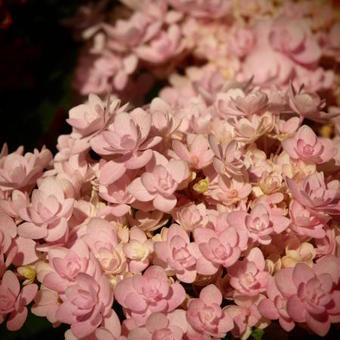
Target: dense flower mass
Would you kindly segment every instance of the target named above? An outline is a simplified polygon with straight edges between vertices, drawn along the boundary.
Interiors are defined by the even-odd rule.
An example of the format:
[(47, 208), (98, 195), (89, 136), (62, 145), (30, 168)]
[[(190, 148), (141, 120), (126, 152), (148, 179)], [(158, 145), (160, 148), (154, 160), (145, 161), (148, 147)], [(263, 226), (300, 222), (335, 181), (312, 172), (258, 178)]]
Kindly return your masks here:
[[(321, 8), (321, 2), (198, 0), (139, 1), (123, 0), (131, 13), (111, 22), (99, 23), (83, 31), (83, 37), (90, 39), (77, 79), (78, 89), (89, 99), (70, 110), (67, 119), (71, 132), (58, 137), (57, 153), (54, 157), (46, 148), (25, 153), (22, 146), (10, 154), (5, 144), (0, 154), (0, 321), (10, 330), (17, 330), (25, 323), (29, 308), (35, 315), (47, 318), (55, 327), (62, 323), (69, 325), (64, 339), (132, 340), (149, 339), (210, 340), (228, 337), (246, 339), (276, 322), (287, 332), (300, 325), (323, 337), (340, 321), (340, 110), (336, 108), (336, 67), (329, 69), (321, 62), (325, 56), (335, 63), (339, 63), (339, 24), (330, 4)], [(136, 90), (143, 96), (150, 82), (147, 78), (137, 79), (145, 71), (153, 77), (169, 79), (168, 83), (150, 103), (134, 106)], [(132, 100), (122, 106), (116, 92)]]

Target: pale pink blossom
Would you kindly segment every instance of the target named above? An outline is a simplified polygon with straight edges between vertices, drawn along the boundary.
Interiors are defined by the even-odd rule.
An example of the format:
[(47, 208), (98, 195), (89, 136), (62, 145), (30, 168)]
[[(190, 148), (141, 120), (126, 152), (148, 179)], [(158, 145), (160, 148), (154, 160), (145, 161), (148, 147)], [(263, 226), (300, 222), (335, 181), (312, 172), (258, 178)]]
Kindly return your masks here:
[(46, 317), (49, 322), (56, 324), (58, 321), (56, 314), (57, 311), (61, 302), (59, 299), (59, 295), (56, 291), (48, 289), (42, 285), (39, 290), (34, 299), (34, 304), (31, 309), (32, 313), (40, 317)]
[(197, 243), (190, 242), (189, 236), (186, 231), (176, 224), (172, 224), (168, 229), (166, 241), (159, 242), (155, 242), (154, 247), (157, 257), (167, 266), (176, 273), (176, 276), (180, 281), (188, 283), (195, 281), (197, 273), (196, 265), (200, 254)]
[(201, 333), (205, 333), (216, 338), (224, 338), (229, 331), (233, 328), (233, 320), (225, 310), (222, 310), (220, 306), (222, 302), (222, 295), (218, 288), (214, 285), (210, 284), (201, 290), (199, 298), (190, 299), (188, 302), (188, 309), (186, 313), (187, 319), (188, 321), (195, 330)]
[(101, 274), (98, 274), (93, 277), (84, 273), (79, 273), (75, 278), (74, 283), (68, 286), (63, 294), (60, 295), (62, 302), (56, 313), (56, 318), (61, 322), (71, 325), (71, 330), (73, 334), (79, 338), (87, 336), (94, 332), (98, 326), (102, 323), (104, 317), (110, 313), (113, 300), (113, 296), (112, 289), (109, 282), (105, 276)]
[(252, 49), (255, 42), (255, 38), (253, 33), (251, 30), (243, 28), (238, 28), (232, 35), (230, 38), (228, 45), (229, 51), (230, 53), (239, 57), (243, 57), (247, 55)]
[(215, 274), (221, 264), (226, 268), (227, 268), (233, 265), (239, 258), (242, 251), (246, 249), (248, 240), (248, 233), (245, 227), (245, 212), (236, 212), (227, 213), (217, 216), (215, 230), (207, 227), (195, 229), (193, 234), (195, 241), (198, 245), (202, 256), (197, 261), (197, 270), (200, 274), (209, 275)]
[(185, 161), (193, 168), (197, 169), (201, 169), (211, 164), (214, 156), (214, 154), (209, 147), (209, 143), (207, 139), (202, 135), (188, 135), (187, 140), (187, 146), (178, 140), (173, 140), (172, 147), (176, 154), (181, 160)]
[(231, 332), (234, 337), (239, 338), (243, 338), (245, 339), (249, 337), (253, 328), (254, 327), (262, 329), (268, 326), (268, 322), (266, 322), (259, 311), (258, 305), (262, 300), (265, 296), (261, 295), (250, 297), (241, 296), (233, 298), (236, 305), (226, 305), (225, 310), (230, 316), (233, 320), (234, 324), (234, 327)]
[(196, 205), (192, 203), (189, 203), (185, 205), (177, 208), (173, 211), (173, 216), (180, 226), (185, 230), (189, 232), (194, 230), (199, 227), (203, 227), (207, 224), (208, 220), (206, 208), (203, 202)]
[(124, 245), (123, 248), (124, 253), (129, 260), (129, 271), (132, 273), (137, 273), (141, 272), (149, 266), (151, 254), (153, 253), (153, 241), (150, 239), (148, 239), (143, 231), (137, 227), (130, 228), (130, 235), (129, 242)]
[(340, 212), (340, 203), (339, 198), (340, 182), (337, 180), (333, 180), (327, 183), (324, 178), (324, 174), (317, 172), (298, 182), (292, 179), (287, 178), (287, 185), (293, 196), (299, 203), (311, 212), (320, 214), (324, 213), (332, 215), (338, 215)]
[(303, 263), (299, 263), (293, 268), (288, 268), (280, 270), (275, 276), (275, 284), (282, 295), (287, 301), (286, 305), (288, 316), (294, 321), (299, 323), (304, 322), (312, 331), (323, 337), (328, 331), (332, 322), (338, 322), (340, 317), (339, 292), (337, 287), (340, 276), (338, 259), (333, 256), (326, 256), (321, 259), (311, 268)]
[(9, 191), (15, 189), (26, 190), (30, 191), (34, 186), (38, 178), (42, 176), (43, 169), (48, 166), (52, 159), (52, 155), (50, 151), (43, 147), (40, 153), (36, 148), (33, 153), (28, 152), (23, 155), (23, 147), (20, 147), (14, 152), (0, 158), (0, 189), (4, 191)]
[(109, 209), (111, 213), (118, 217), (124, 215), (128, 212), (130, 208), (130, 204), (134, 202), (134, 198), (127, 190), (128, 185), (132, 182), (128, 174), (125, 174), (125, 167), (112, 161), (106, 162), (108, 163), (102, 162), (99, 163), (99, 195), (105, 200), (110, 203)]
[(49, 268), (45, 268), (46, 272), (39, 274), (42, 282), (46, 288), (62, 293), (71, 285), (75, 282), (76, 278), (79, 273), (85, 273), (91, 276), (96, 272), (96, 264), (92, 254), (91, 255), (87, 246), (82, 240), (77, 240), (71, 248), (56, 247), (49, 249), (48, 254), (49, 264)]
[(331, 140), (317, 136), (309, 126), (303, 124), (295, 134), (292, 138), (287, 139), (282, 142), (283, 149), (289, 154), (289, 156), (294, 159), (301, 159), (306, 162), (309, 162), (317, 164), (321, 164), (326, 162), (330, 160), (335, 156), (336, 150)]
[(244, 295), (249, 296), (253, 296), (257, 295), (262, 292), (266, 291), (270, 275), (265, 269), (265, 262), (264, 257), (262, 251), (256, 247), (251, 249), (251, 250), (245, 259), (241, 261), (236, 262), (232, 267), (229, 267), (228, 273), (230, 277), (230, 285), (238, 292)]
[(283, 215), (282, 209), (278, 208), (271, 208), (268, 204), (264, 204), (264, 202), (258, 202), (254, 207), (249, 214), (245, 217), (245, 224), (247, 228), (249, 235), (251, 239), (260, 243), (261, 244), (271, 244), (271, 234), (275, 233), (279, 234), (286, 230), (290, 224), (290, 220)]
[(188, 327), (184, 310), (180, 309), (177, 309), (172, 312), (167, 314), (161, 313), (154, 313), (149, 316), (144, 327), (139, 327), (132, 329), (128, 336), (128, 340), (161, 340), (165, 338), (170, 338), (174, 340), (179, 340), (183, 339)]
[(115, 291), (115, 297), (117, 300), (123, 307), (128, 318), (133, 318), (137, 325), (141, 326), (145, 324), (147, 319), (152, 313), (159, 312), (171, 312), (181, 304), (185, 297), (185, 289), (178, 283), (169, 284), (165, 271), (160, 266), (150, 266), (144, 273), (143, 275), (136, 275), (130, 278), (125, 278), (117, 284)]
[(129, 185), (128, 190), (138, 201), (144, 202), (148, 202), (152, 201), (153, 206), (160, 211), (167, 212), (171, 211), (175, 206), (177, 202), (176, 196), (174, 194), (180, 183), (188, 177), (188, 169), (187, 165), (184, 161), (171, 159), (169, 162), (163, 155), (157, 154), (156, 164), (150, 170), (143, 173), (142, 176), (137, 178)]
[(126, 260), (121, 246), (118, 241), (118, 236), (113, 224), (101, 218), (93, 218), (86, 224), (82, 239), (85, 241), (89, 248), (91, 253), (97, 259), (105, 273), (110, 274), (118, 274), (122, 272), (126, 269)]
[(297, 201), (293, 200), (290, 204), (289, 208), (289, 212), (292, 223), (291, 222), (290, 228), (295, 231), (298, 235), (305, 236), (316, 238), (323, 238), (325, 235), (325, 227), (329, 219), (327, 216), (322, 216), (315, 214), (311, 211), (305, 208)]
[(19, 215), (25, 222), (18, 226), (18, 234), (23, 237), (33, 239), (44, 239), (48, 242), (58, 241), (67, 236), (68, 232), (68, 221), (72, 214), (74, 199), (70, 198), (66, 198), (61, 186), (59, 182), (53, 177), (45, 177), (39, 184), (38, 188), (33, 191), (30, 205), (20, 210)]
[(9, 330), (15, 331), (21, 328), (26, 320), (28, 311), (26, 306), (33, 300), (37, 292), (38, 288), (37, 284), (30, 284), (25, 286), (21, 291), (19, 281), (15, 274), (11, 271), (6, 271), (3, 276), (0, 285), (0, 324), (4, 321), (7, 315), (9, 315), (6, 325)]
[(126, 169), (137, 169), (143, 167), (151, 160), (153, 154), (151, 148), (156, 145), (161, 141), (161, 137), (157, 136), (151, 137), (149, 136), (152, 124), (152, 119), (150, 114), (142, 109), (138, 108), (128, 113), (121, 112), (114, 117), (113, 123), (109, 125), (106, 129), (92, 139), (90, 143), (93, 150), (101, 155), (111, 155), (116, 157), (115, 160), (125, 166)]
[(265, 317), (270, 320), (279, 320), (280, 325), (285, 331), (289, 332), (294, 328), (295, 324), (293, 320), (289, 315), (287, 311), (287, 299), (283, 296), (279, 290), (276, 285), (275, 278), (271, 277), (268, 284), (266, 292), (268, 296), (268, 298), (262, 300), (258, 307), (261, 314)]
[(171, 58), (175, 57), (181, 53), (185, 47), (181, 31), (178, 25), (174, 24), (170, 25), (167, 31), (162, 30), (150, 41), (146, 44), (137, 47), (135, 50), (136, 53), (139, 58), (147, 62), (154, 64), (159, 64), (163, 63), (167, 61)]

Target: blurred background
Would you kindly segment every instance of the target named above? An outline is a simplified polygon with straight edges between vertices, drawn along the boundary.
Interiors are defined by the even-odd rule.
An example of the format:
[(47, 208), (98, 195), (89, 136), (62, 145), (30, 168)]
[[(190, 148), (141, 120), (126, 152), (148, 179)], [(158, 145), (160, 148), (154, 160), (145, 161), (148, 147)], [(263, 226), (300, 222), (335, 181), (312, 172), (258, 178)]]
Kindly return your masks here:
[(0, 0), (0, 115), (1, 119), (0, 128), (0, 145), (7, 141), (10, 151), (14, 150), (20, 145), (25, 145), (26, 151), (31, 151), (35, 147), (40, 147), (44, 144), (54, 152), (57, 135), (64, 130), (68, 131), (67, 127), (62, 125), (68, 110), (72, 105), (72, 95), (71, 80), (79, 49), (79, 43), (73, 39), (71, 30), (62, 22), (67, 18), (71, 17), (79, 6), (86, 3), (86, 0)]

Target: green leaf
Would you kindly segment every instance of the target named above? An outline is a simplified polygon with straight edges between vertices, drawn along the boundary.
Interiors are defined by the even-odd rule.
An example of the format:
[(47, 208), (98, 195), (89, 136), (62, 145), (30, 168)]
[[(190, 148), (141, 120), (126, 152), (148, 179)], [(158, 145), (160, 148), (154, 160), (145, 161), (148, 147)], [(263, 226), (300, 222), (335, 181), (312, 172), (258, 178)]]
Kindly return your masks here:
[(255, 328), (255, 330), (254, 328), (251, 334), (252, 338), (254, 338), (256, 340), (261, 340), (264, 334), (264, 330), (259, 328)]

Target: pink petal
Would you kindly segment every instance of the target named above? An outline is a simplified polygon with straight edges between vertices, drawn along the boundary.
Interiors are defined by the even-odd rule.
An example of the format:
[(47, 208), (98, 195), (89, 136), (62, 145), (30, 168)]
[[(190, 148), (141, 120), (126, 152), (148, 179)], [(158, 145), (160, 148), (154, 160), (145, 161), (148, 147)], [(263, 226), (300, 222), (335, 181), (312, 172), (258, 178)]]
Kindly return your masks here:
[(175, 196), (164, 197), (158, 194), (153, 201), (153, 204), (155, 208), (163, 212), (169, 212), (176, 206), (177, 200)]
[(19, 330), (23, 325), (26, 320), (28, 312), (27, 308), (25, 307), (20, 310), (21, 311), (16, 311), (11, 313), (9, 318), (7, 322), (7, 326), (8, 330), (13, 331)]
[(205, 304), (210, 305), (214, 303), (218, 305), (221, 305), (222, 301), (222, 295), (220, 291), (215, 285), (211, 284), (202, 289), (202, 290), (200, 293), (200, 298)]

